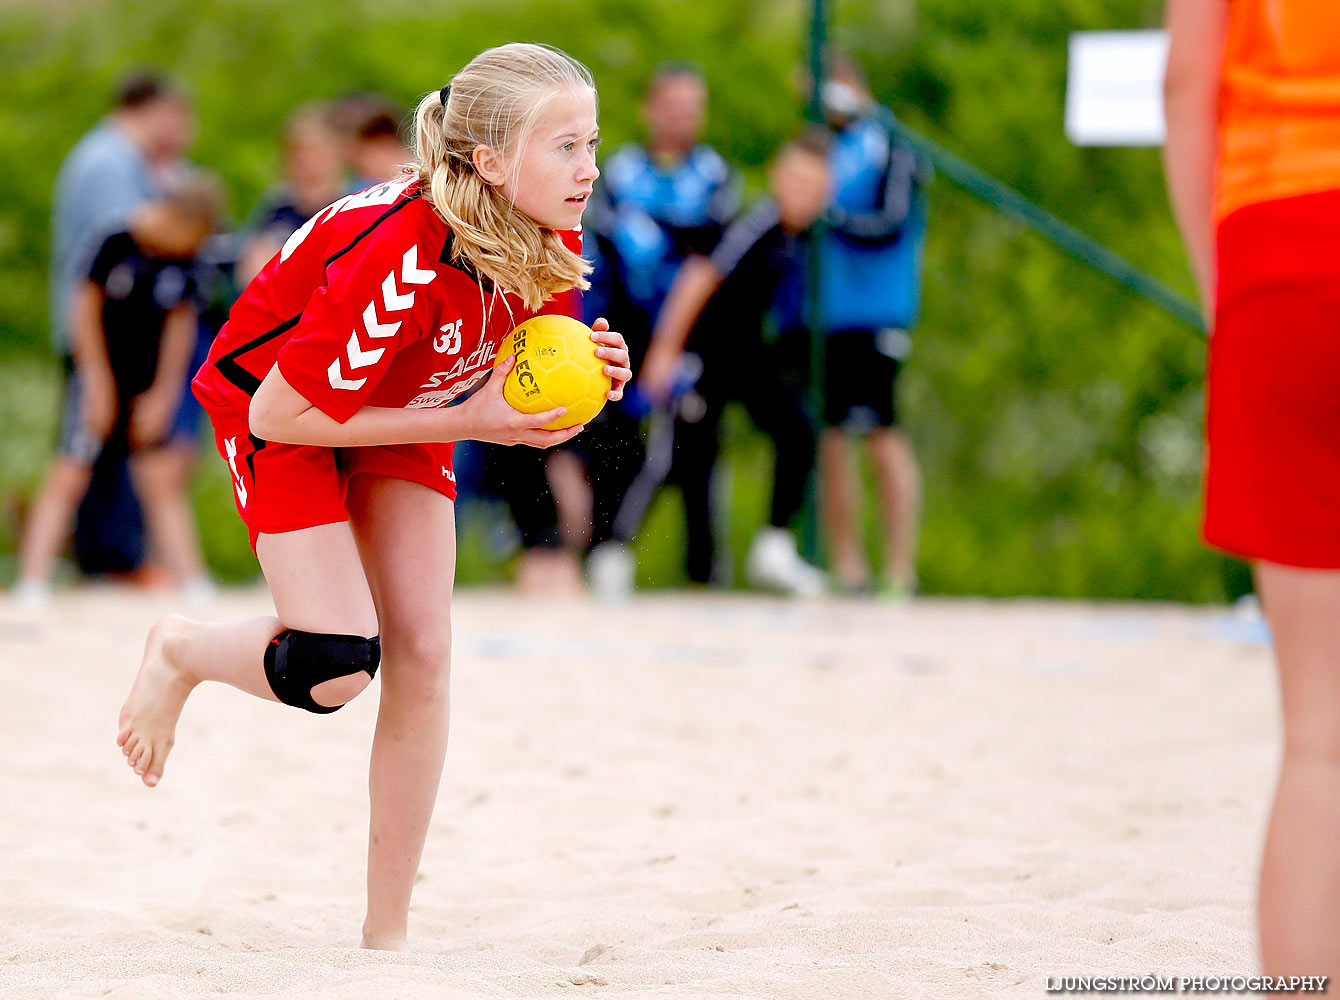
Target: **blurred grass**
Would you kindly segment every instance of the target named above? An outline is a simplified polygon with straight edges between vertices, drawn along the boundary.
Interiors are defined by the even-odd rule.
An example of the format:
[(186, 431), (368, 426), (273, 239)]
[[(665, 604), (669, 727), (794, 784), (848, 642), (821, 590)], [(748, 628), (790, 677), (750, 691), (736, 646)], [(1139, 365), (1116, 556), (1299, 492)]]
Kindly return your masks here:
[(62, 378), (58, 365), (46, 357), (19, 354), (5, 357), (0, 365), (0, 579), (12, 580), (16, 572), (14, 565), (19, 526), (28, 499), (36, 489), (56, 444)]

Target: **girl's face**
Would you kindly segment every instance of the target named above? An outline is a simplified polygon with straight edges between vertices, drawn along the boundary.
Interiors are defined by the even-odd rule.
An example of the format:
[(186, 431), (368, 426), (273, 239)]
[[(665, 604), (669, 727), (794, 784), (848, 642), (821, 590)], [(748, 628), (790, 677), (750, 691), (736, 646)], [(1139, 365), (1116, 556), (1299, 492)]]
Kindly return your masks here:
[(543, 227), (555, 230), (570, 230), (578, 226), (594, 181), (600, 175), (594, 159), (599, 142), (595, 98), (589, 89), (566, 91), (554, 99), (516, 153), (504, 161), (500, 188), (511, 203)]

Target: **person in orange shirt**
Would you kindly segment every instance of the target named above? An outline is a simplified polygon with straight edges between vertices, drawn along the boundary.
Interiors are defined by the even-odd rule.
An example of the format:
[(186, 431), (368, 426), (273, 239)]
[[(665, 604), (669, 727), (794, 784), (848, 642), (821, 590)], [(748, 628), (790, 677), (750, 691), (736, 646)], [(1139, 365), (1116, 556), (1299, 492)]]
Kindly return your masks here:
[(1340, 253), (1340, 22), (1333, 0), (1168, 0), (1170, 46), (1165, 85), (1165, 162), (1171, 198), (1213, 330), (1209, 352), (1205, 537), (1210, 544), (1250, 560), (1275, 643), (1284, 718), (1284, 751), (1263, 857), (1259, 895), (1260, 948), (1264, 971), (1270, 975), (1340, 974), (1340, 695)]

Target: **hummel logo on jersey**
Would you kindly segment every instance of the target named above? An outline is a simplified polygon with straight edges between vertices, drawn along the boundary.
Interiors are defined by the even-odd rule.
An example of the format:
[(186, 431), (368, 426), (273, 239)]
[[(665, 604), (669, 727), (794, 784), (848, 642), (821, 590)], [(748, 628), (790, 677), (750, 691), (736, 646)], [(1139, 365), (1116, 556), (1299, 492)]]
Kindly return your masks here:
[[(383, 313), (403, 312), (413, 307), (416, 292), (412, 289), (400, 292), (396, 279), (396, 273), (393, 269), (381, 282)], [(412, 245), (403, 255), (399, 276), (401, 284), (422, 286), (431, 283), (436, 277), (435, 270), (418, 268), (418, 245)], [(351, 334), (346, 350), (349, 373), (374, 365), (383, 355), (386, 349), (380, 347), (364, 350), (355, 329)], [(365, 332), (370, 339), (390, 338), (398, 331), (403, 321), (379, 322), (375, 300), (368, 303), (362, 313)], [(366, 378), (344, 378), (339, 358), (328, 367), (328, 380), (332, 388), (354, 391), (366, 384)]]
[(238, 449), (237, 451), (236, 437), (229, 437), (224, 440), (227, 461), (233, 476), (233, 484), (241, 506), (245, 509), (248, 499), (248, 492), (245, 485), (245, 481), (237, 465)]

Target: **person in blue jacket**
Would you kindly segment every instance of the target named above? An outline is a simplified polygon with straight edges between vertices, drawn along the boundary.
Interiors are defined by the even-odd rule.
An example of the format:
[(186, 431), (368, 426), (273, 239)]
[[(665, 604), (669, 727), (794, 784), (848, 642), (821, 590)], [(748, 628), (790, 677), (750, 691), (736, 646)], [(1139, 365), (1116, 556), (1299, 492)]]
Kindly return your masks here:
[[(641, 110), (647, 131), (646, 142), (624, 145), (608, 158), (586, 219), (597, 268), (583, 303), (586, 316), (619, 316), (636, 370), (649, 347), (666, 298), (685, 261), (705, 258), (712, 253), (741, 207), (741, 184), (738, 174), (715, 149), (700, 140), (707, 110), (708, 88), (700, 67), (686, 61), (667, 61), (656, 68), (649, 81)], [(645, 467), (644, 452), (639, 450), (636, 465), (592, 470), (595, 508), (607, 511), (611, 520), (587, 560), (592, 587), (605, 596), (618, 596), (632, 589), (635, 563), (630, 549), (615, 527), (615, 516), (628, 520), (629, 489)], [(641, 417), (654, 402), (638, 396), (636, 387), (615, 418)], [(658, 452), (665, 422), (653, 420), (649, 451)], [(686, 506), (686, 517), (707, 516)]]
[(872, 582), (860, 542), (860, 486), (852, 454), (855, 443), (864, 442), (876, 474), (884, 544), (883, 566), (877, 591), (897, 598), (913, 594), (916, 584), (915, 556), (920, 500), (920, 475), (914, 452), (900, 425), (895, 399), (897, 378), (911, 346), (909, 332), (917, 317), (926, 222), (925, 188), (930, 167), (894, 136), (887, 123), (893, 116), (874, 102), (858, 65), (841, 55), (832, 57), (820, 93), (824, 115), (833, 132), (829, 154), (833, 191), (817, 292), (825, 340), (823, 430), (820, 446), (823, 518), (833, 572), (839, 589), (857, 592), (870, 589)]

